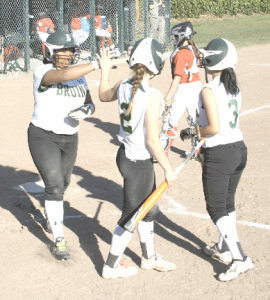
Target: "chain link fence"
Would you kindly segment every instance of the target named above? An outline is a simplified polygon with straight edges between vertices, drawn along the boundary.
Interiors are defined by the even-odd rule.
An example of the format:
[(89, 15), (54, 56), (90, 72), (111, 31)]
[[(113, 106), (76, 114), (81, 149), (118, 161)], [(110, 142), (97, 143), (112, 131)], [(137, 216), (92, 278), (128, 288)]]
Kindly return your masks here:
[[(0, 77), (19, 75), (26, 73), (33, 72), (38, 65), (42, 64), (46, 38), (55, 31), (62, 30), (70, 32), (81, 49), (80, 62), (90, 61), (95, 59), (100, 47), (107, 46), (111, 48), (112, 57), (117, 58), (127, 56), (133, 43), (138, 39), (151, 36), (159, 40), (167, 51), (171, 50), (170, 27), (170, 0), (46, 0), (0, 0), (0, 51), (1, 55), (0, 64)], [(159, 11), (155, 8), (162, 1), (163, 5), (159, 5)]]

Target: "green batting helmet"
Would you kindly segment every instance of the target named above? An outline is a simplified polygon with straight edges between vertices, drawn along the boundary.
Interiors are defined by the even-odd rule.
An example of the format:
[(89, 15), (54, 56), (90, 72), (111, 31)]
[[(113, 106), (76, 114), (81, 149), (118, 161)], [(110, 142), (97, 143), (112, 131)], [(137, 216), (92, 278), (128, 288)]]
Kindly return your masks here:
[(235, 68), (237, 61), (238, 56), (237, 55), (237, 51), (235, 47), (232, 43), (225, 39), (221, 38), (216, 38), (209, 42), (207, 46), (203, 48), (198, 49), (204, 56), (202, 60), (202, 65), (208, 70), (212, 70), (219, 71), (223, 70), (227, 68)]
[(145, 38), (137, 41), (134, 45), (131, 52), (130, 57), (129, 64), (130, 68), (137, 64), (141, 64), (146, 66), (149, 71), (156, 75), (161, 73), (162, 69), (163, 69), (165, 61), (163, 55), (163, 49), (161, 43), (160, 44), (157, 40), (150, 38)]

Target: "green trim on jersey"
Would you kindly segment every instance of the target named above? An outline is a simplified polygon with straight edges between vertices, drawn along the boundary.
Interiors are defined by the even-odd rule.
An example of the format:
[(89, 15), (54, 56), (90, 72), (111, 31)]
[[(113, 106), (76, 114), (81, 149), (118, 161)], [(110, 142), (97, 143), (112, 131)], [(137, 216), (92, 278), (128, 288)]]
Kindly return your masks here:
[[(129, 83), (127, 84), (133, 85), (134, 81), (134, 78), (132, 78), (126, 81), (126, 83)], [(139, 88), (141, 91), (145, 93), (145, 89), (144, 91), (142, 84)]]
[(52, 85), (47, 85), (49, 86), (42, 87), (43, 80), (46, 75), (49, 71), (54, 70), (52, 69), (50, 70), (48, 70), (43, 76), (39, 85), (38, 90), (39, 92), (43, 92), (47, 91), (51, 86), (52, 88)]

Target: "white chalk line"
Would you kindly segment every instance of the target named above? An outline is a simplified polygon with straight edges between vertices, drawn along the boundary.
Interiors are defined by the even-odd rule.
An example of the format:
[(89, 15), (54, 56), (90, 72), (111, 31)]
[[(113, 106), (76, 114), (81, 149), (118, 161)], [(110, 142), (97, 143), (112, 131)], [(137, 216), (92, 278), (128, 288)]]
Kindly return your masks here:
[[(175, 207), (176, 208), (161, 209), (161, 212), (171, 214), (183, 215), (188, 216), (194, 217), (202, 219), (210, 219), (209, 215), (193, 212), (186, 211), (186, 208), (172, 198), (166, 195), (162, 196), (168, 200), (169, 204)], [(237, 221), (237, 225), (238, 224), (245, 226), (254, 227), (267, 230), (270, 230), (270, 225), (253, 222), (245, 221)], [(89, 218), (93, 219), (94, 215), (92, 214), (81, 214), (79, 215), (66, 216), (65, 215), (64, 220), (69, 219), (76, 219)], [(23, 222), (23, 224), (28, 223), (34, 220), (32, 219), (28, 219)], [(45, 219), (41, 218), (37, 218), (35, 221), (42, 222)], [(115, 211), (111, 214), (120, 215), (120, 211)]]
[(262, 106), (254, 109), (250, 109), (246, 111), (240, 112), (239, 116), (240, 115), (241, 116), (250, 114), (255, 112), (266, 108), (270, 108), (270, 104), (268, 105)]
[(251, 66), (270, 66), (270, 64), (248, 64)]
[[(209, 215), (197, 213), (185, 211), (180, 211), (176, 209), (169, 209), (163, 210), (163, 209), (160, 211), (167, 213), (174, 213), (178, 215), (181, 215), (190, 216), (202, 219), (210, 219)], [(254, 227), (267, 230), (270, 230), (270, 225), (257, 223), (253, 222), (245, 221), (237, 221), (237, 225), (238, 224), (250, 227)]]
[[(166, 195), (163, 195), (164, 198), (168, 200), (168, 204), (174, 207), (170, 208), (164, 209), (160, 209), (163, 213), (189, 216), (202, 219), (210, 219), (209, 215), (193, 212), (186, 211), (186, 208), (176, 201), (171, 197)], [(35, 196), (39, 195), (40, 189), (43, 185), (42, 182), (38, 181), (40, 182), (28, 182), (23, 184), (19, 186), (19, 189), (23, 190), (27, 195), (28, 191), (33, 193), (36, 194)], [(270, 225), (262, 224), (253, 222), (245, 221), (239, 221), (236, 223), (246, 226), (269, 230), (270, 229)], [(80, 214), (78, 215), (67, 215), (63, 218), (66, 219), (73, 219), (92, 218), (95, 216), (91, 214), (84, 215), (86, 214)], [(44, 218), (40, 218), (34, 219), (34, 217), (33, 217), (22, 222), (22, 225), (26, 224), (32, 221), (35, 221), (40, 222), (44, 221)], [(112, 211), (111, 213), (115, 215), (120, 215), (120, 211)], [(2, 227), (1, 225), (0, 223), (0, 227)]]
[[(66, 216), (65, 215), (64, 220), (69, 219), (76, 219), (89, 218), (93, 219), (95, 215), (91, 214), (86, 215), (82, 214), (80, 215), (76, 215)], [(27, 219), (22, 222), (23, 225), (32, 221), (34, 221), (41, 222), (45, 220), (44, 218), (30, 218), (32, 219)]]
[[(180, 204), (172, 198), (168, 196), (165, 195), (164, 198), (168, 199), (168, 203), (172, 205), (177, 208), (162, 209), (161, 211), (164, 212), (171, 214), (169, 213), (174, 213), (179, 215), (183, 215), (190, 216), (203, 219), (210, 219), (209, 215), (198, 213), (185, 211), (187, 210)], [(245, 226), (254, 227), (268, 230), (270, 229), (270, 225), (262, 224), (253, 222), (245, 221), (237, 221), (237, 223)]]
[(96, 80), (87, 80), (88, 86), (91, 87), (99, 87), (100, 83), (100, 81)]
[[(170, 208), (168, 209), (161, 209), (161, 212), (169, 214), (174, 214), (188, 216), (195, 217), (201, 219), (210, 219), (209, 215), (198, 213), (193, 212), (189, 212), (184, 209), (176, 209)], [(245, 221), (237, 221), (237, 225), (238, 224), (245, 226), (258, 228), (266, 230), (270, 230), (270, 225), (262, 224), (253, 222)], [(71, 219), (79, 219), (88, 218), (93, 219), (94, 215), (92, 214), (85, 215), (81, 214), (83, 215), (74, 215), (66, 216), (65, 215), (64, 220)], [(32, 221), (34, 221), (41, 222), (45, 220), (42, 218), (39, 218), (35, 219), (29, 219), (25, 220), (22, 224), (26, 224)], [(119, 215), (120, 215), (120, 212), (116, 212), (112, 214)]]

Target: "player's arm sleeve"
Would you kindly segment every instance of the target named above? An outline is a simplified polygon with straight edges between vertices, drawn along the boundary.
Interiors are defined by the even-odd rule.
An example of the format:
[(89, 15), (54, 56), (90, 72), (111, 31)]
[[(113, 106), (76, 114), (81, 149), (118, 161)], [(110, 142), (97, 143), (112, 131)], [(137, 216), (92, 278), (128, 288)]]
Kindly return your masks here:
[(52, 85), (45, 86), (43, 85), (43, 81), (47, 73), (52, 70), (51, 66), (49, 65), (45, 65), (41, 67), (36, 69), (36, 71), (34, 73), (34, 88), (38, 90), (39, 92), (43, 92), (47, 90)]

